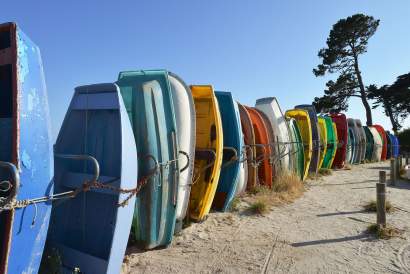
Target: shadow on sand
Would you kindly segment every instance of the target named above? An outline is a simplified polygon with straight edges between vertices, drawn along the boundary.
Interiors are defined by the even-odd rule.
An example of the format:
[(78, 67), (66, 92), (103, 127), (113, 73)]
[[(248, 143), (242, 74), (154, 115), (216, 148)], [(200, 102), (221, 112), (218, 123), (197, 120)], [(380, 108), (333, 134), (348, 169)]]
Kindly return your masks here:
[(352, 241), (361, 240), (372, 240), (375, 238), (369, 234), (365, 233), (361, 233), (361, 234), (354, 236), (350, 236), (338, 238), (329, 239), (317, 240), (303, 242), (293, 243), (289, 244), (294, 247), (301, 247), (319, 245), (336, 243)]
[(348, 215), (360, 213), (369, 213), (365, 210), (359, 210), (355, 211), (351, 211), (339, 212), (327, 213), (315, 215), (318, 217), (327, 217), (331, 216)]

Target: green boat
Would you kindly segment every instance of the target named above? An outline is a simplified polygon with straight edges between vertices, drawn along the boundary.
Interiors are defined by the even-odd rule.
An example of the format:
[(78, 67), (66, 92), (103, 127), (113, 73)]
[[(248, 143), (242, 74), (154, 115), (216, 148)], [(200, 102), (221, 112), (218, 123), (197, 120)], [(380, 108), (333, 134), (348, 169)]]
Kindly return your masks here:
[(365, 159), (370, 162), (372, 162), (373, 153), (374, 145), (374, 139), (372, 133), (368, 127), (366, 126), (363, 127), (366, 135), (366, 146)]
[(141, 71), (131, 71), (121, 72), (117, 84), (120, 89), (134, 132), (138, 156), (138, 166), (140, 185), (146, 180), (146, 184), (136, 198), (134, 218), (132, 227), (133, 237), (138, 247), (142, 249), (149, 249), (168, 246), (171, 242), (173, 237), (176, 219), (176, 208), (179, 174), (179, 167), (177, 159), (179, 150), (174, 107), (172, 99), (170, 84), (167, 71), (161, 70), (145, 70)]
[(327, 136), (327, 147), (326, 154), (323, 161), (322, 168), (330, 169), (333, 161), (334, 153), (337, 148), (337, 142), (336, 135), (334, 130), (333, 123), (332, 119), (329, 117), (325, 117)]
[(299, 128), (295, 119), (291, 118), (288, 121), (290, 131), (289, 129), (292, 144), (290, 154), (291, 152), (290, 159), (293, 159), (294, 165), (294, 171), (297, 176), (302, 180), (303, 180), (304, 174), (304, 149), (301, 134), (299, 130)]

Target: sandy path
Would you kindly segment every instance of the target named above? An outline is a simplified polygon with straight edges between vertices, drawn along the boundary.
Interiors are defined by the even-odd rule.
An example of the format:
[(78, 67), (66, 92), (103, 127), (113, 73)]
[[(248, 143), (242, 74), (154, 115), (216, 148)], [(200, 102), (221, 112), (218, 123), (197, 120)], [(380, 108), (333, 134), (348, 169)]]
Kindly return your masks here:
[(396, 187), (388, 187), (388, 199), (399, 209), (388, 215), (388, 222), (397, 227), (406, 230), (404, 237), (387, 240), (376, 240), (364, 232), (369, 224), (375, 221), (375, 214), (362, 212), (361, 205), (375, 198), (375, 184), (378, 180), (378, 170), (388, 170), (388, 162), (355, 166), (350, 170), (334, 171), (332, 175), (310, 183), (304, 196), (292, 204), (273, 208), (271, 212), (265, 216), (249, 216), (239, 213), (213, 213), (203, 224), (195, 224), (183, 231), (182, 235), (175, 238), (172, 245), (167, 249), (141, 252), (130, 246), (123, 268), (123, 273), (410, 273), (410, 183), (402, 182)]

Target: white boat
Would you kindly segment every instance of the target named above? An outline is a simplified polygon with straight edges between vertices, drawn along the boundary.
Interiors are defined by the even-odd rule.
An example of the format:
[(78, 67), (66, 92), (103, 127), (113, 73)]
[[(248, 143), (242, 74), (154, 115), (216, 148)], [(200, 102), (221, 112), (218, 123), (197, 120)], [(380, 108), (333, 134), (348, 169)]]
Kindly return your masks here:
[(275, 155), (280, 158), (275, 160), (277, 162), (276, 167), (277, 175), (281, 171), (288, 171), (292, 169), (291, 165), (290, 144), (290, 137), (289, 130), (287, 122), (275, 97), (266, 97), (266, 98), (257, 99), (255, 107), (259, 110), (266, 114), (270, 121), (274, 132), (275, 140)]
[(187, 211), (191, 188), (194, 167), (195, 141), (196, 123), (194, 102), (189, 88), (180, 77), (174, 74), (169, 72), (169, 80), (171, 85), (172, 97), (174, 106), (177, 129), (177, 137), (180, 149), (179, 160), (180, 173), (178, 186), (176, 212), (176, 223), (175, 232), (178, 233), (182, 228), (182, 223)]
[(381, 157), (383, 145), (383, 142), (381, 137), (379, 133), (375, 127), (369, 126), (369, 129), (372, 134), (374, 141), (374, 145), (372, 159), (374, 161), (380, 162), (381, 161)]
[[(237, 156), (241, 156), (240, 159), (244, 161), (242, 161), (239, 166), (239, 173), (237, 186), (236, 191), (236, 195), (239, 195), (245, 192), (247, 184), (247, 180), (248, 176), (247, 172), (248, 172), (247, 160), (243, 160), (243, 156), (244, 157), (246, 157), (245, 151), (243, 151)], [(241, 123), (239, 123), (240, 129), (241, 149), (245, 150), (244, 144), (245, 145), (243, 132), (242, 131)], [(239, 118), (239, 109), (238, 104), (239, 103), (235, 102), (235, 109), (237, 112)]]

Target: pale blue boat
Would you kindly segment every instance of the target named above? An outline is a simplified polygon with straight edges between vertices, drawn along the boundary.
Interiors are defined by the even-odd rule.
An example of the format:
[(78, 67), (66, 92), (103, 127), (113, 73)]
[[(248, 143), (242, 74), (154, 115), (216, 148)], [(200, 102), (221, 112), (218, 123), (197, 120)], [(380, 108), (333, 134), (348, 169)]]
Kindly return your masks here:
[[(41, 56), (39, 48), (21, 30), (15, 23), (0, 24), (0, 188), (1, 208), (13, 199), (19, 200), (33, 199), (49, 195), (52, 190), (53, 164), (48, 102)], [(51, 203), (40, 203), (35, 206), (30, 206), (12, 211), (4, 211), (0, 213), (0, 273), (37, 273), (40, 264), (47, 233), (51, 208)]]
[[(47, 241), (47, 252), (43, 259), (42, 273), (81, 273), (85, 274), (102, 273), (116, 274), (120, 272), (130, 232), (134, 210), (135, 196), (131, 196), (126, 205), (118, 206), (129, 197), (128, 194), (119, 194), (115, 189), (132, 189), (137, 187), (138, 168), (136, 147), (133, 134), (129, 119), (118, 88), (115, 84), (108, 83), (77, 87), (59, 133), (54, 149), (55, 170), (54, 185), (54, 193), (58, 194), (82, 188), (83, 183), (97, 181), (114, 189), (94, 188), (84, 192), (80, 192), (75, 198), (54, 202), (53, 207)], [(58, 268), (54, 265), (56, 261), (60, 261)]]
[(132, 236), (138, 247), (145, 249), (168, 246), (172, 240), (175, 227), (179, 172), (178, 157), (182, 157), (179, 153), (175, 115), (170, 84), (167, 71), (161, 70), (146, 70), (142, 71), (136, 71), (120, 72), (118, 82), (134, 132), (139, 159), (139, 179), (148, 178), (148, 182), (137, 197), (133, 223)]
[(231, 92), (216, 91), (215, 94), (218, 102), (221, 115), (224, 136), (223, 141), (224, 145), (223, 156), (223, 162), (216, 192), (213, 203), (213, 208), (223, 211), (228, 211), (234, 198), (239, 178), (240, 166), (239, 159), (242, 153), (241, 140), (241, 131), (239, 111), (237, 105), (233, 99)]

